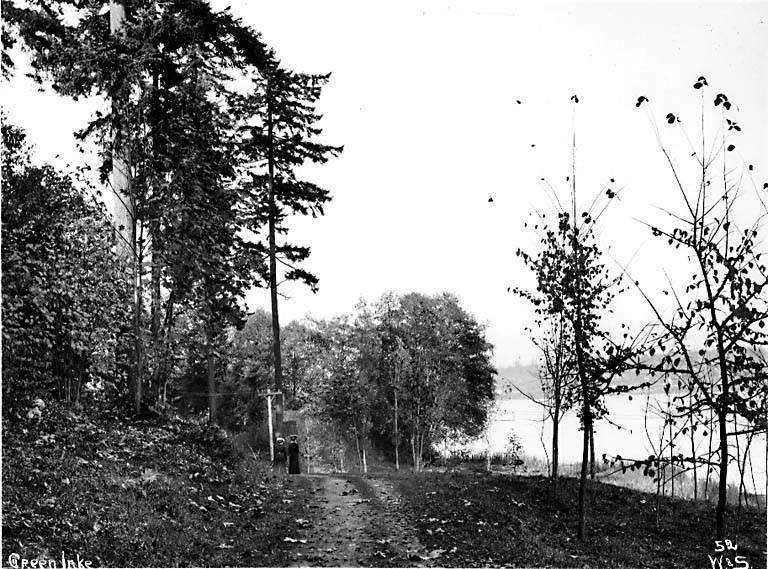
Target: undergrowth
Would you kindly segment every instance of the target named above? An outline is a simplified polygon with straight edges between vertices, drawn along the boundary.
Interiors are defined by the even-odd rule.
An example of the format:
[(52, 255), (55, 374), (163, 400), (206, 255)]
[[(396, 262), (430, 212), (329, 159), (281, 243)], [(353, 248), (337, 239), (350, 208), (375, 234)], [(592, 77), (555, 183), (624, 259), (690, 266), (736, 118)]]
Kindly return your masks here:
[(3, 559), (13, 552), (26, 559), (60, 559), (62, 552), (70, 559), (77, 555), (97, 566), (177, 566), (282, 565), (289, 557), (283, 538), (292, 528), (297, 507), (281, 478), (273, 476), (266, 463), (259, 463), (237, 452), (224, 432), (177, 418), (160, 421), (136, 421), (108, 412), (87, 414), (58, 403), (48, 403), (39, 414), (28, 415), (22, 406), (3, 415)]

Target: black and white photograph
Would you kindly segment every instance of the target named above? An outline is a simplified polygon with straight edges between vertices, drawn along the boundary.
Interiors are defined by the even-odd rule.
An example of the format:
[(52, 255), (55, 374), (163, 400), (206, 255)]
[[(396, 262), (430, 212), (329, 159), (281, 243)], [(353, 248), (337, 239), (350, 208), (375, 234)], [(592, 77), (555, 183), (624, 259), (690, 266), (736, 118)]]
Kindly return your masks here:
[(2, 355), (2, 566), (14, 569), (90, 569), (102, 567), (504, 567), (535, 569), (768, 569), (768, 0), (527, 0), (0, 0), (2, 47), (1, 293)]

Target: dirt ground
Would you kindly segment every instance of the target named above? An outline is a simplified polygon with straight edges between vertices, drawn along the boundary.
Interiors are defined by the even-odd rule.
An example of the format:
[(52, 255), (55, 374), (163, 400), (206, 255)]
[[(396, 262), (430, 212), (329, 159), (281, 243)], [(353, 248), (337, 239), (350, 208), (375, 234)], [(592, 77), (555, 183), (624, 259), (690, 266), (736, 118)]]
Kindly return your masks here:
[[(284, 479), (294, 518), (280, 548), (291, 566), (429, 567), (434, 566), (466, 567), (501, 566), (530, 567), (686, 569), (707, 564), (711, 552), (712, 505), (663, 498), (658, 515), (648, 494), (603, 484), (590, 484), (588, 538), (583, 541), (575, 539), (577, 512), (575, 501), (578, 480), (562, 479), (559, 497), (553, 495), (549, 479), (462, 472), (451, 473), (298, 475)], [(756, 528), (765, 526), (765, 517), (758, 512), (744, 511), (739, 518), (733, 511), (729, 533), (739, 545), (739, 551), (754, 567), (764, 564), (764, 540)]]
[(293, 486), (296, 499), (307, 499), (307, 518), (298, 518), (296, 535), (286, 539), (295, 541), (295, 550), (291, 558), (293, 566), (425, 566), (430, 560), (431, 553), (423, 548), (411, 527), (405, 522), (400, 507), (400, 498), (389, 481), (355, 475), (301, 475), (288, 478), (288, 485)]

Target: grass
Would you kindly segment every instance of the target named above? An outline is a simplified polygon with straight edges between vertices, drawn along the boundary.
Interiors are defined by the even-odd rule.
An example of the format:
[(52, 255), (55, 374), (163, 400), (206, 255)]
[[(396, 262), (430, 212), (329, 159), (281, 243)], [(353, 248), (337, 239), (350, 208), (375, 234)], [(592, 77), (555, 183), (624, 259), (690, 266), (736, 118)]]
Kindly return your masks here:
[[(642, 470), (627, 470), (623, 472), (618, 467), (612, 467), (596, 459), (595, 470), (596, 478), (602, 482), (650, 493), (655, 495), (657, 491), (656, 483), (652, 477), (643, 475)], [(711, 474), (708, 486), (701, 475), (695, 488), (692, 473), (675, 469), (674, 484), (674, 496), (690, 500), (696, 499), (703, 502), (716, 503), (717, 495), (718, 478), (716, 474)], [(508, 456), (501, 453), (493, 453), (492, 458), (492, 468), (499, 471), (545, 477), (549, 475), (549, 465), (545, 460), (538, 457), (521, 456), (522, 464), (512, 465)], [(747, 492), (746, 497), (742, 494), (742, 508), (749, 509), (766, 510), (766, 495)], [(566, 463), (559, 465), (558, 471), (561, 477), (580, 477), (581, 463)], [(448, 467), (455, 467), (460, 464), (486, 465), (485, 454), (468, 454), (462, 461), (454, 462), (448, 461)], [(728, 483), (727, 500), (729, 504), (739, 505), (739, 484)], [(671, 496), (672, 490), (671, 484), (668, 480), (666, 484), (660, 487), (661, 494)]]
[[(128, 419), (111, 413), (84, 414), (60, 404), (49, 404), (38, 418), (30, 418), (24, 405), (3, 409), (3, 558), (15, 553), (26, 559), (60, 560), (61, 553), (90, 561), (96, 566), (283, 566), (296, 559), (295, 546), (283, 538), (297, 536), (297, 519), (307, 519), (322, 532), (320, 499), (308, 484), (290, 483), (274, 475), (265, 463), (253, 460), (247, 445), (241, 453), (223, 432), (176, 418), (162, 424)], [(575, 540), (577, 480), (563, 478), (556, 496), (551, 481), (535, 473), (535, 462), (494, 467), (507, 472), (486, 474), (483, 461), (452, 472), (396, 473), (371, 466), (371, 476), (391, 477), (402, 498), (396, 512), (377, 510), (372, 539), (388, 536), (388, 515), (402, 516), (404, 528), (412, 528), (428, 551), (437, 552), (430, 563), (446, 566), (481, 566), (622, 567), (675, 568), (708, 566), (707, 553), (712, 553), (713, 505), (662, 496), (658, 511), (654, 495), (601, 482), (590, 482), (587, 540)], [(731, 509), (729, 536), (754, 568), (765, 564), (765, 514), (754, 509), (742, 510), (739, 517)]]
[[(569, 478), (561, 479), (557, 496), (550, 480), (543, 477), (461, 471), (396, 477), (397, 486), (404, 498), (406, 514), (418, 531), (419, 538), (426, 547), (443, 551), (439, 564), (446, 566), (482, 566), (487, 565), (616, 568), (624, 567), (683, 568), (708, 566), (707, 554), (713, 554), (714, 512), (710, 505), (662, 497), (657, 513), (654, 497), (642, 492), (598, 482), (589, 482), (588, 535), (584, 541), (576, 540), (578, 479)], [(746, 556), (752, 566), (765, 566), (765, 514), (753, 510), (742, 513), (738, 533), (731, 513), (732, 532), (729, 537), (739, 545), (739, 553)]]

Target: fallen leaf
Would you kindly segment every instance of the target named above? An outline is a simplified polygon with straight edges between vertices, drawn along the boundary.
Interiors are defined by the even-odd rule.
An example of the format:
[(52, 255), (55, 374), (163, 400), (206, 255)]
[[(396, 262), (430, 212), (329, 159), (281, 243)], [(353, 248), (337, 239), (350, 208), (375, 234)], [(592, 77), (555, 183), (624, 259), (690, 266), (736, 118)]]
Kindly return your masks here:
[(446, 550), (442, 549), (434, 549), (426, 555), (422, 556), (421, 554), (419, 558), (425, 561), (432, 560), (437, 558), (441, 556)]

